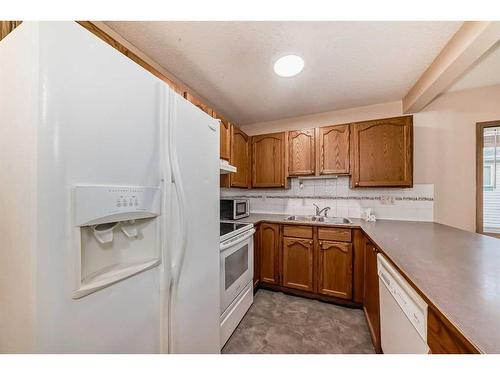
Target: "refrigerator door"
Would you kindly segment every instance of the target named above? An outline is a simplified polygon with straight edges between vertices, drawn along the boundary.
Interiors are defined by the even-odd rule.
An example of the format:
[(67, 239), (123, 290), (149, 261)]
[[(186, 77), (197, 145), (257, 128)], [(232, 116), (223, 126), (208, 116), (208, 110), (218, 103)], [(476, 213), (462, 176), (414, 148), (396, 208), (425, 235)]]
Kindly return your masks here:
[(71, 187), (77, 185), (141, 186), (160, 187), (160, 145), (161, 81), (74, 22), (40, 22), (39, 28), (41, 118), (38, 130), (38, 226), (37, 232), (38, 244), (36, 264), (37, 274), (37, 323), (38, 351), (62, 353), (156, 353), (160, 351), (160, 282), (159, 267), (145, 271), (77, 300), (71, 298), (78, 261), (75, 252), (75, 224), (72, 219), (71, 204)]
[(219, 251), (219, 126), (218, 122), (175, 93), (171, 93), (169, 144), (173, 179), (170, 219), (166, 229), (168, 236), (172, 276), (170, 310), (169, 353), (219, 353), (220, 320)]

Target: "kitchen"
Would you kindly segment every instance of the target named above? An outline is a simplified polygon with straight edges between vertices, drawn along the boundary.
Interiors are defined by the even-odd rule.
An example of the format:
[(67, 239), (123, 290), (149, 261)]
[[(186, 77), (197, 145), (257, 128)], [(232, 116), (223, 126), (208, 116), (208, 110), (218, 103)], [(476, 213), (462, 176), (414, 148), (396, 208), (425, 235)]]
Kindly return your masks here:
[[(193, 21), (1, 21), (0, 48), (1, 115), (4, 134), (1, 145), (0, 191), (2, 195), (0, 225), (2, 242), (0, 299), (3, 307), (0, 323), (0, 353), (241, 354), (499, 354), (500, 268), (500, 203), (496, 199), (500, 82), (496, 67), (500, 61), (500, 21), (199, 22)], [(330, 42), (330, 49), (310, 43), (320, 35)], [(373, 45), (386, 53), (374, 54)], [(412, 53), (400, 53), (409, 44)]]

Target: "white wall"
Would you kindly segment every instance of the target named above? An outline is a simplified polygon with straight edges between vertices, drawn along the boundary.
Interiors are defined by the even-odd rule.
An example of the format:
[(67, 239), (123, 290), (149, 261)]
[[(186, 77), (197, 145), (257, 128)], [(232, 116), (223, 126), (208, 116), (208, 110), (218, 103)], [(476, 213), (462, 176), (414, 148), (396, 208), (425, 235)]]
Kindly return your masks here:
[[(475, 136), (476, 122), (500, 120), (500, 85), (443, 94), (422, 111), (414, 115), (414, 184), (434, 185), (434, 221), (475, 232)], [(349, 109), (244, 126), (241, 128), (249, 135), (336, 124), (403, 115), (400, 101)], [(393, 189), (387, 191), (397, 195), (406, 189)], [(415, 218), (420, 217), (415, 213)]]
[(495, 120), (500, 120), (500, 85), (492, 86), (449, 93), (440, 96), (421, 112), (414, 115), (415, 133), (414, 145), (415, 165), (415, 183), (433, 183), (435, 187), (435, 202), (434, 213), (435, 221), (475, 232), (475, 166), (476, 122)]
[(251, 135), (261, 134), (289, 130), (293, 130), (353, 122), (369, 120), (380, 118), (400, 116), (402, 112), (402, 101), (391, 102), (378, 104), (335, 111), (314, 114), (305, 116), (283, 119), (274, 121), (251, 124), (241, 126), (241, 128), (246, 134)]

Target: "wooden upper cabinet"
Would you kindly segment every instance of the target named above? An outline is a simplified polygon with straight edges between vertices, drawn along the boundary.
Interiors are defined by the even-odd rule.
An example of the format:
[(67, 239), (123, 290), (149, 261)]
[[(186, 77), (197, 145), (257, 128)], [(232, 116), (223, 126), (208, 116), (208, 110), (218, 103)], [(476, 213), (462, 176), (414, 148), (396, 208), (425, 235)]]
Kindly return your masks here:
[(260, 231), (259, 236), (260, 244), (259, 248), (260, 254), (260, 281), (269, 284), (279, 284), (279, 252), (280, 246), (279, 224), (263, 223), (260, 226)]
[(352, 156), (353, 154), (351, 186), (356, 187), (411, 187), (413, 183), (413, 164), (412, 160), (413, 130), (412, 116), (400, 117), (356, 123), (351, 125)]
[(290, 288), (308, 291), (314, 291), (313, 270), (313, 251), (314, 247), (312, 239), (303, 239), (284, 237), (283, 240), (283, 268), (282, 286)]
[(289, 176), (297, 176), (314, 175), (315, 171), (315, 129), (306, 129), (304, 130), (290, 131), (288, 134), (289, 152), (288, 167), (288, 172)]
[(319, 241), (318, 284), (318, 292), (327, 295), (347, 299), (352, 299), (353, 272), (353, 252), (351, 243), (347, 243), (328, 241)]
[(365, 255), (364, 288), (363, 307), (374, 346), (377, 352), (381, 352), (380, 329), (380, 317), (379, 294), (379, 288), (377, 268), (377, 255), (378, 251), (376, 247), (369, 242), (366, 242), (365, 247)]
[(265, 134), (252, 137), (252, 187), (286, 187), (286, 181), (285, 166), (286, 132), (281, 133)]
[(0, 41), (4, 38), (18, 26), (20, 25), (22, 21), (0, 21)]
[(212, 111), (212, 117), (216, 119), (220, 120), (220, 159), (230, 160), (230, 156), (231, 148), (230, 150), (231, 142), (231, 126), (230, 122), (225, 119), (214, 111)]
[(213, 116), (213, 111), (209, 106), (204, 103), (199, 99), (195, 97), (191, 94), (189, 92), (185, 92), (185, 99), (187, 100), (206, 113), (211, 116)]
[(337, 125), (333, 126), (322, 127), (317, 129), (318, 137), (318, 148), (317, 173), (318, 175), (341, 174), (348, 174), (350, 171), (350, 129), (349, 125)]
[(231, 141), (230, 164), (237, 168), (237, 172), (229, 174), (229, 183), (230, 187), (245, 188), (250, 188), (250, 137), (234, 125), (231, 125)]

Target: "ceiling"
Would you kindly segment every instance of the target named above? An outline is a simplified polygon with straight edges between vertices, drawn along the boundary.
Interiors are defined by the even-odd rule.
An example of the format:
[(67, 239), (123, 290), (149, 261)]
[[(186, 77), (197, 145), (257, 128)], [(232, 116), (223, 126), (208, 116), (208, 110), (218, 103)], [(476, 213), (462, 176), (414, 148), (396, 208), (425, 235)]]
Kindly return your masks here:
[[(114, 22), (105, 22), (112, 28), (212, 104), (215, 108), (240, 125), (399, 100), (404, 96), (463, 22), (399, 22), (395, 21), (379, 22), (147, 22)], [(290, 78), (279, 78), (273, 71), (273, 65), (276, 59), (287, 54), (298, 54), (305, 59), (305, 68), (298, 76)]]
[(448, 92), (465, 90), (480, 87), (500, 84), (500, 42), (498, 42), (489, 50), (474, 64), (465, 72), (463, 76), (458, 79), (453, 85), (448, 88)]

